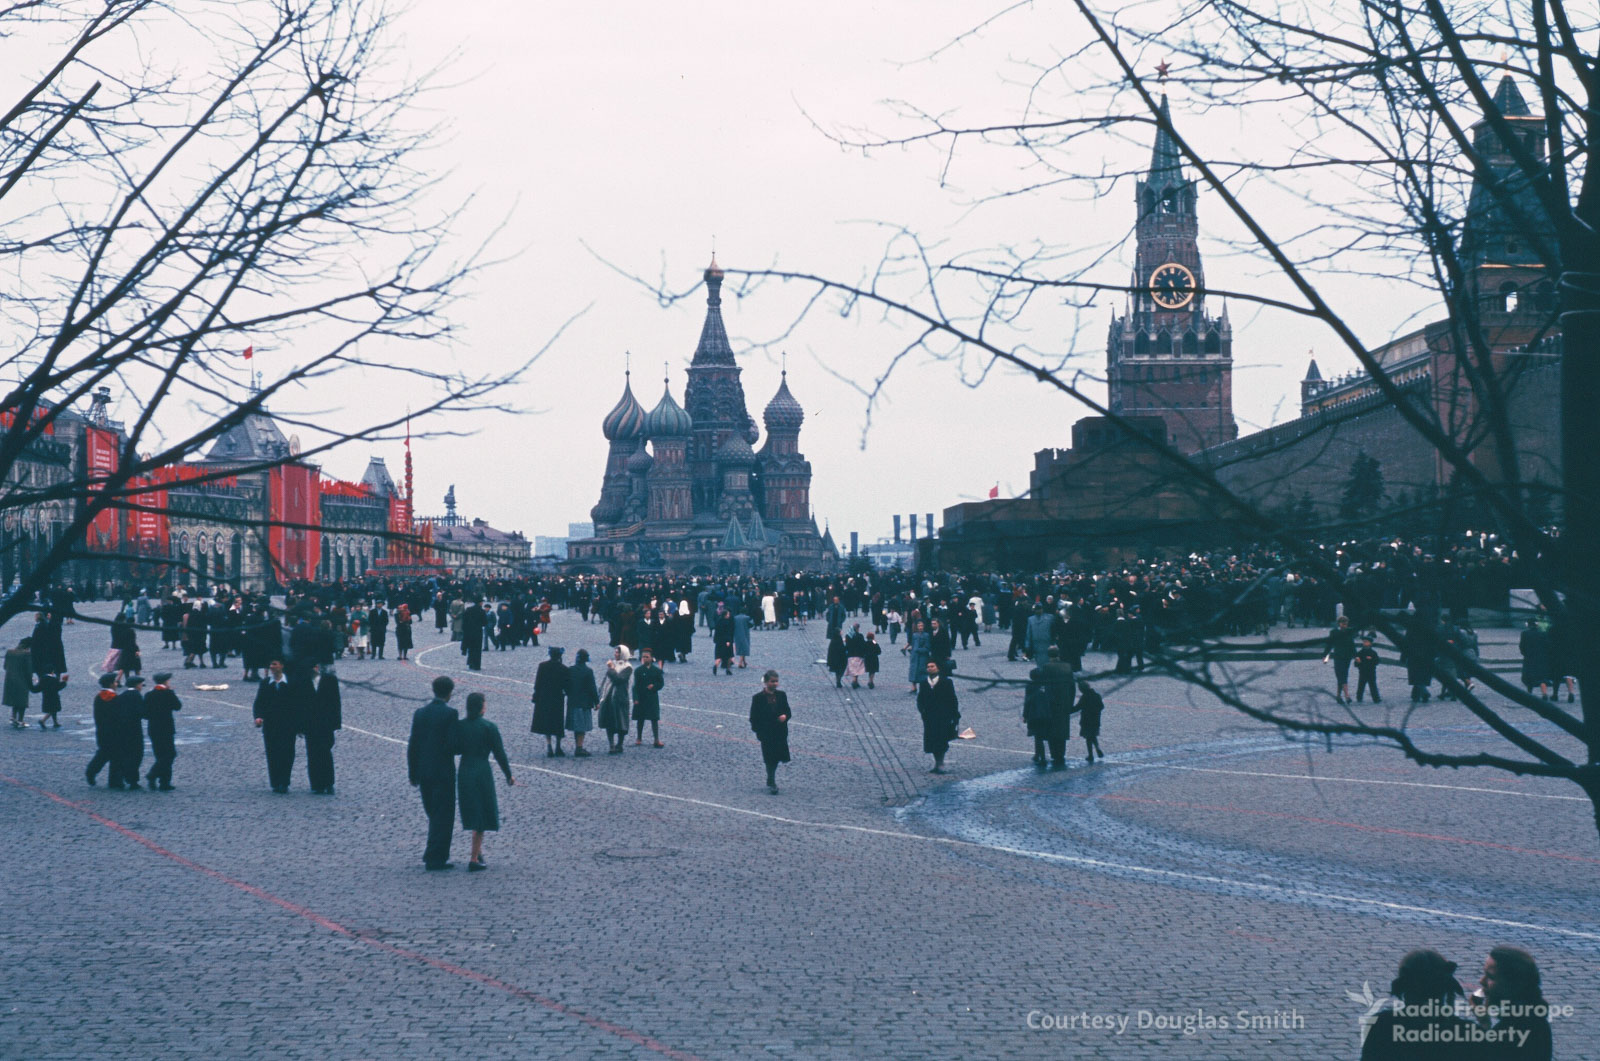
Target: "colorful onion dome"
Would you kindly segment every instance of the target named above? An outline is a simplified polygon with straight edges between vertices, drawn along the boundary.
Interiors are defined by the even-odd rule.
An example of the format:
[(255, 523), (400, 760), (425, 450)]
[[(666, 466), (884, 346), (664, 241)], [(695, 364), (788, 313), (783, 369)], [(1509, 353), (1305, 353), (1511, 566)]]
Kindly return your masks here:
[(602, 429), (605, 438), (611, 441), (628, 441), (642, 437), (646, 413), (631, 392), (631, 386), (625, 373), (625, 386), (623, 394), (613, 409), (608, 413), (603, 422)]
[(647, 414), (644, 425), (644, 434), (649, 439), (689, 437), (693, 429), (693, 421), (689, 414), (670, 396), (670, 382), (664, 389), (663, 395), (658, 405)]
[(630, 456), (625, 465), (628, 472), (635, 475), (643, 475), (649, 472), (654, 463), (654, 459), (646, 450), (641, 442), (639, 449)]
[(776, 431), (798, 431), (803, 423), (805, 414), (801, 405), (794, 397), (787, 386), (785, 370), (779, 389), (764, 409), (764, 422), (769, 432)]
[(746, 464), (753, 463), (755, 459), (755, 454), (746, 438), (737, 433), (731, 433), (716, 451), (714, 457), (720, 463), (731, 464), (742, 463)]

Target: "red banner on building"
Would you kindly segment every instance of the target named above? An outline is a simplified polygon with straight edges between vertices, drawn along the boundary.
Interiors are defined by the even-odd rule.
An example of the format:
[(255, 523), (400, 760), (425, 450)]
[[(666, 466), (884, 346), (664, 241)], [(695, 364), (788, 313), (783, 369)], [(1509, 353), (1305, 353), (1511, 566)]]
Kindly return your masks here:
[[(99, 427), (90, 426), (85, 428), (85, 445), (88, 488), (91, 492), (100, 491), (119, 465), (119, 440), (116, 433)], [(115, 550), (120, 543), (121, 510), (108, 508), (99, 513), (91, 522), (87, 531), (87, 542), (92, 549)]]
[(307, 529), (320, 527), (320, 498), (322, 491), (317, 468), (302, 464), (286, 464), (272, 468), (269, 473), (269, 517), (271, 521), (306, 525), (288, 527), (273, 525), (268, 528), (269, 567), (276, 578), (285, 583), (297, 578), (314, 579), (320, 559), (320, 529)]

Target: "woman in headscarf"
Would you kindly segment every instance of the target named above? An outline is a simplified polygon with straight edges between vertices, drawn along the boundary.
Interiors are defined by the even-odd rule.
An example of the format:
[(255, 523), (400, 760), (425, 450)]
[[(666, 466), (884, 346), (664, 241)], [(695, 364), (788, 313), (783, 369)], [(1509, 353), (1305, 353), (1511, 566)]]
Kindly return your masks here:
[(630, 689), (632, 672), (631, 653), (626, 645), (618, 645), (614, 658), (607, 663), (607, 669), (599, 690), (599, 725), (606, 730), (608, 737), (608, 754), (622, 754), (624, 741), (629, 729), (632, 702)]

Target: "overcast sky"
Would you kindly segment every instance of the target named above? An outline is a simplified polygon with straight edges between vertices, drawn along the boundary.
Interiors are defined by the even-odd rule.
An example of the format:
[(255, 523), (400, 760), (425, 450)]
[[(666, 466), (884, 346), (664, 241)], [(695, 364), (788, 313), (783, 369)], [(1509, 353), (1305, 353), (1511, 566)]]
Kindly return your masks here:
[[(625, 350), (632, 352), (634, 391), (648, 409), (660, 395), (665, 364), (678, 399), (704, 314), (704, 289), (668, 307), (621, 269), (683, 291), (696, 284), (713, 250), (726, 268), (777, 266), (853, 281), (878, 265), (890, 225), (908, 226), (947, 256), (959, 250), (1040, 242), (1103, 255), (1103, 282), (1125, 283), (1131, 260), (1132, 187), (1097, 203), (1064, 186), (975, 206), (986, 194), (1028, 182), (1014, 155), (965, 153), (945, 172), (940, 151), (926, 147), (865, 153), (842, 149), (816, 127), (908, 128), (889, 99), (985, 119), (1019, 114), (1024, 92), (1010, 59), (1078, 46), (1084, 31), (1055, 5), (1019, 14), (929, 60), (978, 17), (972, 3), (667, 4), (634, 2), (560, 5), (420, 0), (401, 18), (398, 54), (421, 69), (450, 58), (430, 105), (448, 140), (429, 163), (447, 176), (438, 195), (475, 198), (454, 237), (467, 244), (503, 222), (495, 245), (511, 259), (481, 275), (457, 313), (465, 329), (455, 355), (481, 365), (507, 363), (551, 343), (511, 402), (522, 414), (473, 418), (473, 438), (432, 440), (416, 447), (418, 513), (435, 514), (452, 482), (463, 513), (524, 534), (562, 534), (597, 501), (606, 448), (598, 425), (621, 391)], [(814, 467), (813, 506), (843, 543), (855, 529), (869, 542), (889, 533), (891, 514), (936, 511), (999, 485), (1005, 497), (1025, 491), (1035, 449), (1069, 444), (1069, 426), (1084, 410), (1015, 372), (994, 371), (973, 387), (980, 364), (959, 367), (914, 356), (895, 373), (866, 433), (865, 400), (846, 380), (867, 381), (908, 341), (904, 326), (875, 312), (814, 311), (789, 330), (809, 291), (769, 283), (724, 307), (755, 419), (779, 384), (779, 350), (787, 352), (791, 388), (808, 413), (800, 444)], [(1243, 432), (1293, 416), (1307, 351), (1320, 340), (1296, 323), (1235, 306), (1235, 410)], [(1061, 311), (1026, 341), (1098, 376), (1103, 373), (1106, 326), (1121, 297), (1107, 297), (1081, 316)], [(1202, 246), (1212, 286), (1248, 287), (1251, 267), (1205, 242), (1208, 226), (1221, 224), (1219, 203), (1201, 195)], [(1384, 339), (1422, 299), (1350, 288), (1372, 308), (1359, 319), (1369, 341)], [(1262, 134), (1215, 112), (1203, 119), (1207, 141)], [(357, 477), (368, 455), (346, 451), (325, 462), (332, 474)], [(1123, 145), (1112, 169), (1148, 159), (1148, 141)], [(1330, 350), (1319, 354), (1325, 376), (1355, 364)], [(381, 450), (399, 478), (400, 449)], [(1192, 127), (1175, 90), (1175, 120)]]

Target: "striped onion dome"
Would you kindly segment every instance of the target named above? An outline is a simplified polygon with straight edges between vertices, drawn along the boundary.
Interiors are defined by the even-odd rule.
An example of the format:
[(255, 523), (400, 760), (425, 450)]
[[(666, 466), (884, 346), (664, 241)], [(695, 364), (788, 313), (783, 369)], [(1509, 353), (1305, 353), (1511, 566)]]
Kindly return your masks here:
[(663, 395), (658, 405), (647, 414), (644, 425), (644, 434), (649, 439), (687, 437), (692, 433), (693, 425), (692, 417), (671, 397), (670, 382), (664, 389)]
[(626, 373), (624, 393), (613, 409), (608, 413), (603, 422), (602, 429), (605, 438), (611, 441), (628, 441), (642, 437), (646, 413), (632, 394), (630, 382), (626, 381)]

